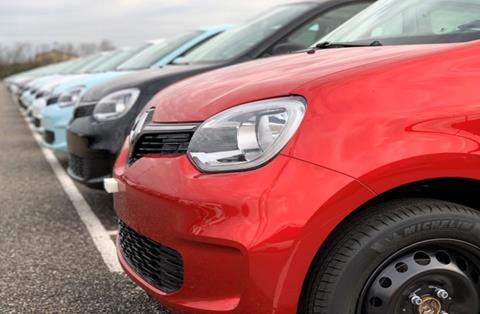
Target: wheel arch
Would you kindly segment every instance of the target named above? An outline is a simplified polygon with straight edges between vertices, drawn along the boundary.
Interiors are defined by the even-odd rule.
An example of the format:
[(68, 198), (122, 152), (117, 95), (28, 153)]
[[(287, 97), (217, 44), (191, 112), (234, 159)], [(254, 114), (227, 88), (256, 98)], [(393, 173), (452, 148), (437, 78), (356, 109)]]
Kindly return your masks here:
[(365, 201), (354, 209), (349, 210), (345, 216), (328, 235), (316, 252), (311, 260), (309, 268), (305, 276), (298, 304), (300, 310), (305, 291), (308, 288), (309, 280), (312, 277), (311, 272), (315, 264), (324, 251), (336, 236), (339, 231), (343, 227), (357, 216), (361, 214), (373, 206), (383, 203), (397, 200), (408, 199), (432, 199), (451, 202), (470, 207), (476, 210), (480, 211), (480, 179), (476, 178), (460, 177), (441, 177), (422, 179), (402, 184), (398, 186), (393, 186)]

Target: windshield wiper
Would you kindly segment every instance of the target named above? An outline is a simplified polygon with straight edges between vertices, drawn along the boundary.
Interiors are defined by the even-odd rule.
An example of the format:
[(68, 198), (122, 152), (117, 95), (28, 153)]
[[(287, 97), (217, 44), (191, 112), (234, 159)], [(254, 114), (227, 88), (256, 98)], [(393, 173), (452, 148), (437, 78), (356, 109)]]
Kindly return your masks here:
[(376, 40), (372, 42), (367, 44), (353, 43), (339, 43), (323, 42), (316, 45), (315, 48), (320, 49), (324, 49), (343, 48), (364, 47), (384, 46), (383, 45), (380, 41)]

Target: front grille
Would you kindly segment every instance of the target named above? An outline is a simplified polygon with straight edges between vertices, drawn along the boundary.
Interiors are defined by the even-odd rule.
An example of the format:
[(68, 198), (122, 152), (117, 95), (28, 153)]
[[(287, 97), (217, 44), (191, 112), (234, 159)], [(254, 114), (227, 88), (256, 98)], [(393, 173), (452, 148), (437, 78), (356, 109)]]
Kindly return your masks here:
[(74, 112), (73, 117), (75, 119), (92, 115), (95, 107), (95, 105), (83, 105), (85, 106), (80, 106), (76, 107)]
[(43, 137), (44, 141), (48, 144), (52, 144), (55, 140), (55, 136), (54, 132), (53, 132), (46, 130), (45, 130), (43, 134)]
[(184, 271), (183, 266), (183, 260), (180, 254), (175, 250), (155, 242), (138, 233), (132, 229), (123, 222), (119, 220), (119, 242), (122, 255), (133, 270), (151, 284), (157, 288), (165, 292), (170, 293), (177, 291), (182, 287)]
[(33, 123), (36, 128), (40, 128), (41, 126), (41, 120), (37, 118), (34, 118), (33, 121)]
[(27, 107), (24, 103), (21, 98), (18, 98), (18, 102), (21, 108), (26, 109), (27, 109)]
[(58, 102), (59, 98), (60, 97), (50, 97), (52, 98), (48, 98), (46, 104), (48, 106), (52, 105)]
[(191, 139), (194, 132), (166, 133), (149, 133), (143, 134), (135, 144), (130, 157), (130, 164), (141, 158), (148, 155), (177, 155), (186, 153)]
[(84, 158), (77, 156), (73, 154), (70, 154), (69, 159), (69, 169), (72, 173), (74, 175), (80, 178), (84, 178), (85, 176), (85, 167), (84, 162), (85, 162)]

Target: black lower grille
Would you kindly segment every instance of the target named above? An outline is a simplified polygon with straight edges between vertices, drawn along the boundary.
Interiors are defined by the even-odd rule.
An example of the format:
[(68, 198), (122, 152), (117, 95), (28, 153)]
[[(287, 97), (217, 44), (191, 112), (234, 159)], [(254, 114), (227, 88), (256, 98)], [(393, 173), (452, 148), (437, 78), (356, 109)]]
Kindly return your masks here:
[(38, 128), (42, 127), (41, 126), (41, 120), (37, 118), (34, 118), (33, 121), (34, 126)]
[(44, 141), (48, 144), (52, 144), (55, 140), (55, 136), (54, 132), (53, 132), (46, 130), (45, 130), (43, 134), (43, 137)]
[(153, 241), (139, 234), (129, 227), (123, 222), (119, 220), (119, 242), (122, 255), (134, 271), (155, 287), (165, 292), (170, 293), (179, 290), (183, 284), (183, 260), (180, 254), (176, 251)]
[(174, 155), (183, 154), (187, 152), (189, 144), (194, 132), (169, 133), (147, 133), (141, 136), (135, 144), (129, 161), (132, 163), (141, 158), (147, 155)]
[(19, 97), (18, 102), (21, 108), (26, 109), (27, 109), (27, 107)]
[(85, 176), (84, 158), (82, 158), (73, 154), (70, 154), (69, 159), (69, 169), (73, 174), (74, 175), (81, 178), (84, 178)]
[(82, 105), (84, 106), (79, 106), (76, 108), (75, 108), (73, 116), (74, 119), (83, 117), (90, 116), (92, 115), (95, 107), (95, 105)]

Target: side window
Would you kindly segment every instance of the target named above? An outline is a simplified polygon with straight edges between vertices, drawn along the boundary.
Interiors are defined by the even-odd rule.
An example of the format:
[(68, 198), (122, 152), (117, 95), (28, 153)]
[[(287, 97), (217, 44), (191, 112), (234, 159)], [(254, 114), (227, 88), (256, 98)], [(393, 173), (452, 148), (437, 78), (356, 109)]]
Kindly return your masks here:
[(341, 5), (325, 13), (321, 14), (311, 21), (287, 37), (282, 43), (286, 43), (301, 46), (307, 48), (332, 31), (358, 13), (370, 5), (371, 4), (366, 2), (364, 3), (356, 3)]

